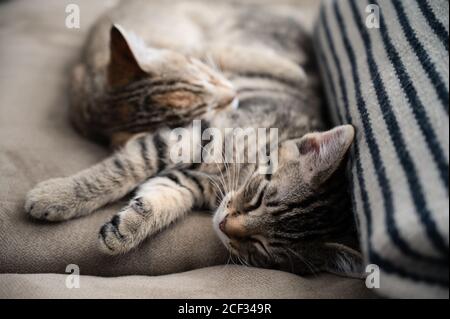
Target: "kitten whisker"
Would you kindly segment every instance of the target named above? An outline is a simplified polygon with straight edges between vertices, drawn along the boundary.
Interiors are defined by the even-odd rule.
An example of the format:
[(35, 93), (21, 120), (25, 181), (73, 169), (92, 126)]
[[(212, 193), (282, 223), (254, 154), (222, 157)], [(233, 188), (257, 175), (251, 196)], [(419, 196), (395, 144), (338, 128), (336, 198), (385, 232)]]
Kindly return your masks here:
[[(313, 265), (313, 264), (309, 262), (302, 256), (297, 252), (290, 248), (287, 249), (291, 252), (291, 253), (302, 261), (309, 269), (314, 276), (316, 276), (319, 271), (318, 268)], [(290, 255), (288, 255), (291, 262), (292, 264), (292, 261)], [(292, 268), (292, 265), (291, 266)]]
[(241, 264), (241, 265), (246, 267), (250, 267), (250, 266), (246, 260), (242, 257), (238, 255), (236, 255), (236, 256)]
[(214, 178), (209, 175), (209, 174), (202, 172), (198, 171), (197, 173), (201, 174), (202, 175), (210, 180), (212, 186), (214, 186), (216, 191), (216, 195), (218, 195), (217, 192), (221, 193), (219, 195), (223, 198), (225, 195), (222, 190), (222, 189), (219, 184), (218, 184), (216, 180), (212, 179)]
[[(227, 192), (225, 178), (223, 175), (222, 171), (219, 166), (216, 159), (214, 159), (214, 162), (216, 165), (221, 174), (221, 176), (219, 176), (219, 181), (221, 182), (222, 186), (223, 187), (225, 192)], [(208, 152), (204, 146), (203, 145), (199, 145), (202, 150)], [(225, 198), (225, 195), (222, 191), (222, 200), (224, 196)]]

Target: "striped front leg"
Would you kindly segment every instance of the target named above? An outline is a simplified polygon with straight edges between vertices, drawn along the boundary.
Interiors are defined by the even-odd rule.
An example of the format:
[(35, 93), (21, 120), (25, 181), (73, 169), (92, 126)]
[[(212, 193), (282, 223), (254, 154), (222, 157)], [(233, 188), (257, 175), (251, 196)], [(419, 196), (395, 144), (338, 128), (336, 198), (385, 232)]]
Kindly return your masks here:
[(111, 221), (102, 226), (99, 233), (100, 246), (103, 251), (109, 254), (118, 254), (127, 252), (135, 247), (147, 237), (159, 231), (190, 211), (194, 207), (209, 206), (209, 204), (204, 202), (205, 194), (211, 191), (210, 183), (198, 176), (195, 176), (196, 172), (171, 171), (163, 176), (154, 178), (141, 185), (138, 190), (136, 195), (131, 201), (128, 206), (113, 217)]
[(106, 204), (120, 199), (150, 177), (165, 169), (170, 168), (172, 164), (168, 155), (170, 147), (168, 130), (162, 130), (154, 134), (146, 134), (137, 136), (131, 140), (121, 149), (117, 151), (111, 156), (99, 163), (72, 176), (47, 180), (39, 184), (27, 194), (25, 209), (33, 218), (59, 221), (89, 214)]

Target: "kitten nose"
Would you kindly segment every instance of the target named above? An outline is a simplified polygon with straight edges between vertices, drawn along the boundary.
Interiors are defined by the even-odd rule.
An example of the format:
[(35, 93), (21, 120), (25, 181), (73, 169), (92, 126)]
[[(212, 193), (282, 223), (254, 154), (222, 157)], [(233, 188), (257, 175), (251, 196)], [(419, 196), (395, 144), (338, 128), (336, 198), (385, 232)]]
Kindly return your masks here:
[(245, 237), (248, 233), (246, 229), (243, 224), (243, 218), (242, 216), (234, 217), (230, 217), (228, 214), (219, 224), (219, 229), (226, 235), (231, 238), (240, 238)]
[(219, 224), (219, 229), (225, 234), (226, 234), (225, 230), (226, 220), (226, 216)]

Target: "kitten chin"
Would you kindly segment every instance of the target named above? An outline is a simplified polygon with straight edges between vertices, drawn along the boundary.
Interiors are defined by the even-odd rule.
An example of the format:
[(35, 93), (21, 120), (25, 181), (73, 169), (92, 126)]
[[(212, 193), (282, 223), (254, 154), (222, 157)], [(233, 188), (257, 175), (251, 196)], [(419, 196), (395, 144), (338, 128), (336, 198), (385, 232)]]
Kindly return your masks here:
[(220, 226), (221, 222), (223, 221), (227, 214), (226, 206), (230, 200), (234, 193), (230, 192), (223, 198), (219, 206), (216, 210), (213, 217), (213, 227), (215, 231), (219, 238), (227, 249), (230, 249), (230, 244), (229, 246), (230, 239), (223, 231)]

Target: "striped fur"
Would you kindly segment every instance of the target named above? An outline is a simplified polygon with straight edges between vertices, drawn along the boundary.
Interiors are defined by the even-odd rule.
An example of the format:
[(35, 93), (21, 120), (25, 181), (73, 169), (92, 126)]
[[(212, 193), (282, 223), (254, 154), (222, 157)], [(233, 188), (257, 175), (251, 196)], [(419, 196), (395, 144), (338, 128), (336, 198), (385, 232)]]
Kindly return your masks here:
[(381, 293), (395, 297), (448, 297), (448, 223), (448, 94), (448, 2), (422, 0), (412, 1), (394, 0), (390, 1), (380, 0), (369, 2), (380, 6), (380, 29), (367, 29), (364, 23), (366, 15), (365, 9), (369, 1), (327, 1), (322, 9), (315, 33), (316, 47), (335, 123), (352, 123), (360, 133), (353, 153), (353, 206), (361, 223), (360, 228), (367, 263), (377, 264), (381, 270)]
[[(354, 129), (347, 125), (320, 133), (311, 133), (324, 128), (315, 68), (308, 36), (303, 30), (301, 16), (296, 12), (277, 7), (273, 10), (256, 6), (234, 6), (184, 5), (155, 7), (145, 2), (138, 1), (131, 5), (118, 8), (110, 14), (114, 17), (119, 12), (125, 26), (124, 13), (136, 12), (131, 19), (142, 22), (143, 12), (147, 12), (146, 21), (153, 15), (174, 14), (185, 29), (186, 16), (196, 13), (202, 19), (214, 18), (230, 22), (228, 26), (210, 32), (226, 32), (218, 39), (202, 44), (205, 49), (199, 55), (211, 52), (238, 95), (241, 107), (237, 110), (224, 109), (210, 117), (203, 114), (202, 89), (183, 77), (168, 82), (161, 79), (168, 71), (147, 65), (148, 74), (142, 75), (142, 64), (136, 65), (137, 55), (130, 54), (130, 43), (120, 42), (119, 30), (112, 28), (111, 35), (119, 37), (118, 47), (131, 61), (115, 61), (126, 68), (123, 76), (131, 76), (134, 80), (123, 83), (123, 77), (113, 76), (113, 88), (100, 98), (108, 103), (90, 104), (89, 96), (84, 96), (89, 119), (79, 118), (81, 125), (93, 129), (101, 128), (101, 134), (112, 137), (111, 131), (125, 133), (125, 144), (104, 161), (75, 175), (46, 181), (36, 186), (27, 196), (25, 209), (33, 218), (60, 221), (89, 214), (135, 190), (130, 203), (99, 230), (100, 247), (108, 254), (126, 253), (148, 237), (160, 231), (195, 208), (215, 211), (213, 223), (218, 235), (234, 256), (244, 264), (281, 269), (303, 274), (325, 271), (360, 277), (362, 268), (345, 175), (347, 152), (354, 138)], [(271, 175), (260, 175), (256, 163), (233, 164), (223, 161), (227, 154), (219, 152), (211, 163), (180, 163), (171, 161), (170, 151), (176, 142), (170, 138), (170, 127), (183, 124), (190, 133), (189, 145), (210, 146), (198, 140), (193, 125), (179, 122), (189, 120), (191, 116), (202, 118), (201, 133), (209, 128), (217, 128), (224, 134), (227, 128), (278, 128), (279, 154), (270, 154), (279, 158), (279, 169)], [(178, 107), (170, 109), (158, 102), (159, 95), (183, 90), (193, 96), (179, 96)], [(103, 18), (95, 28), (86, 51), (93, 50), (90, 45), (98, 45), (98, 30), (108, 31), (111, 23)], [(104, 74), (93, 67), (91, 77), (85, 84)], [(268, 145), (268, 141), (258, 141), (254, 152)], [(194, 51), (186, 42), (179, 52)], [(75, 107), (72, 111), (81, 114), (87, 110)], [(169, 67), (166, 59), (157, 62)], [(167, 34), (167, 44), (175, 41)], [(245, 143), (244, 153), (251, 152)], [(174, 19), (169, 15), (167, 24)], [(216, 16), (217, 11), (226, 16)]]

